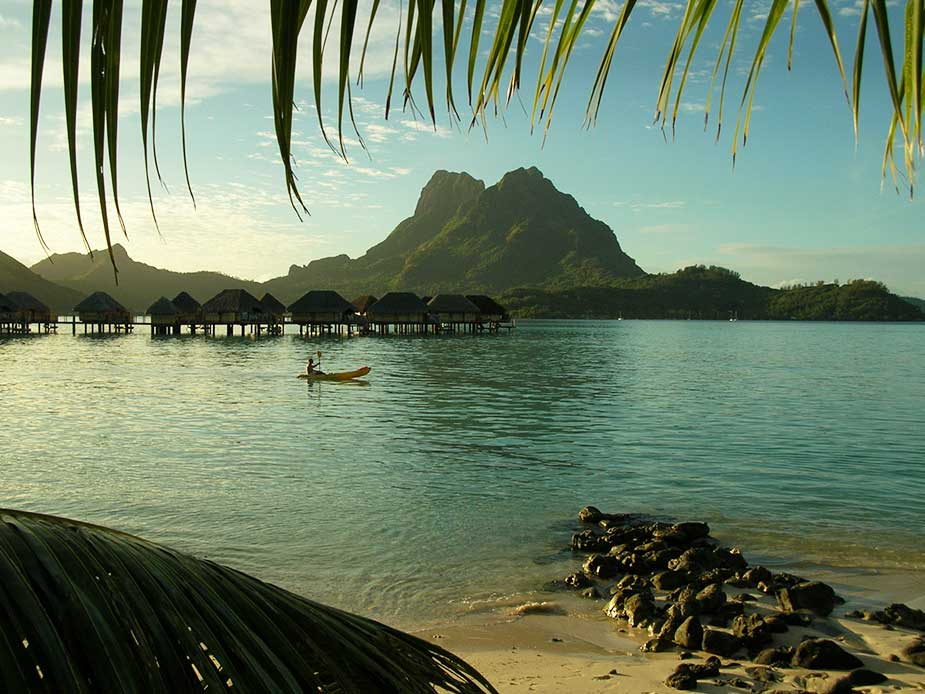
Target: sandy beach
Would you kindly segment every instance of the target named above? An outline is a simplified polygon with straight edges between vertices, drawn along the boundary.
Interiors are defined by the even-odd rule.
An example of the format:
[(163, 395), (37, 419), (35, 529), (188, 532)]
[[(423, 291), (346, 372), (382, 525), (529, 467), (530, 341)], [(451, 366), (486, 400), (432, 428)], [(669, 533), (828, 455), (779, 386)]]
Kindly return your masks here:
[[(619, 692), (638, 693), (678, 691), (665, 683), (680, 663), (703, 663), (710, 654), (693, 650), (691, 657), (681, 660), (682, 647), (659, 653), (644, 653), (639, 649), (653, 635), (646, 629), (630, 628), (625, 620), (611, 619), (601, 609), (605, 601), (591, 601), (569, 593), (550, 593), (535, 601), (500, 608), (493, 616), (474, 615), (460, 622), (421, 630), (416, 634), (460, 655), (486, 675), (500, 692), (575, 693)], [(925, 691), (925, 668), (895, 660), (903, 648), (920, 636), (920, 632), (844, 616), (856, 610), (874, 609), (899, 600), (914, 608), (925, 609), (925, 576), (918, 572), (886, 573), (870, 569), (820, 570), (810, 578), (827, 581), (847, 600), (828, 617), (816, 617), (809, 627), (791, 627), (787, 633), (775, 635), (774, 646), (796, 646), (805, 639), (830, 639), (862, 661), (864, 667), (888, 678), (880, 683), (856, 687), (866, 692)], [(846, 671), (786, 667), (768, 667), (751, 662), (744, 652), (732, 658), (722, 658), (718, 675), (699, 680), (696, 691), (811, 692), (851, 691), (834, 686)], [(781, 614), (775, 598), (761, 595), (751, 605), (763, 615)], [(729, 598), (747, 591), (726, 587)]]

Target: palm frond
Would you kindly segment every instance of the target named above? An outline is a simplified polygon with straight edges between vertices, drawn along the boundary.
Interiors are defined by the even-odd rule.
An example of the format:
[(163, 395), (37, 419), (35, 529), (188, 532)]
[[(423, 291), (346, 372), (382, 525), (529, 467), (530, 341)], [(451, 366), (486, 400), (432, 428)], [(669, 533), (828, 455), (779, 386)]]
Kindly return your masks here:
[(35, 692), (142, 691), (156, 692), (219, 691), (407, 692), (495, 692), (492, 686), (475, 669), (445, 650), (380, 623), (313, 602), (232, 569), (110, 529), (61, 518), (0, 509), (0, 679), (4, 691)]
[(32, 59), (31, 66), (32, 73), (31, 86), (30, 131), (30, 180), (32, 211), (35, 230), (43, 248), (48, 249), (41, 232), (35, 208), (35, 161), (41, 93), (42, 77), (52, 4), (50, 0), (36, 0), (33, 13)]
[[(402, 85), (402, 105), (416, 117), (421, 114), (414, 93), (422, 88), (427, 117), (436, 125), (434, 53), (443, 52), (447, 112), (453, 119), (459, 116), (454, 93), (454, 65), (463, 54), (471, 125), (486, 127), (489, 110), (498, 115), (521, 89), (526, 65), (537, 64), (531, 111), (531, 131), (541, 122), (546, 137), (569, 62), (598, 2), (588, 0), (503, 0), (490, 12), (486, 0), (401, 0), (384, 116), (391, 114), (395, 84)], [(346, 159), (344, 130), (350, 125), (363, 146), (353, 113), (351, 80), (353, 55), (361, 51), (357, 81), (362, 86), (367, 50), (374, 27), (383, 20), (379, 0), (373, 0), (364, 34), (356, 38), (358, 0), (270, 0), (272, 35), (272, 98), (277, 141), (288, 195), (296, 213), (307, 211), (297, 184), (292, 146), (292, 118), (299, 33), (309, 10), (314, 5), (311, 57), (312, 86), (319, 129), (329, 147)], [(902, 139), (905, 169), (911, 187), (919, 159), (924, 156), (921, 124), (925, 110), (922, 49), (925, 30), (925, 0), (905, 0), (902, 63), (897, 69), (886, 0), (862, 0), (850, 95), (835, 27), (827, 0), (812, 0), (831, 48), (857, 131), (868, 11), (874, 16), (892, 110), (889, 137), (890, 146)], [(115, 213), (125, 231), (118, 202), (117, 139), (122, 0), (94, 0), (91, 48), (91, 95), (97, 186), (106, 244), (111, 245), (103, 167), (107, 159)], [(721, 4), (714, 0), (687, 0), (664, 68), (655, 106), (656, 120), (674, 131), (693, 64)], [(747, 143), (758, 81), (772, 40), (787, 9), (792, 7), (786, 65), (792, 66), (801, 0), (771, 0), (764, 26), (751, 57), (740, 98), (732, 152), (734, 162), (741, 134)], [(154, 140), (158, 76), (168, 0), (143, 0), (141, 60), (142, 142), (147, 159), (148, 119)], [(725, 100), (733, 57), (740, 44), (744, 0), (733, 0), (714, 64), (705, 104), (705, 128), (716, 105), (717, 139), (722, 131)], [(69, 150), (73, 163), (77, 145), (74, 135), (80, 28), (80, 0), (64, 3), (65, 93)], [(585, 125), (597, 122), (618, 46), (638, 3), (626, 0), (617, 16), (599, 62), (586, 108)], [(32, 121), (30, 158), (33, 199), (38, 116), (50, 0), (36, 0), (33, 14)], [(326, 132), (322, 108), (323, 63), (327, 40), (335, 19), (339, 18), (336, 145)], [(180, 47), (180, 93), (183, 164), (188, 189), (192, 198), (186, 147), (185, 111), (196, 0), (181, 0)], [(527, 61), (534, 42), (528, 40), (539, 16), (548, 21), (539, 61)], [(72, 164), (72, 183), (81, 231), (76, 166)], [(466, 22), (471, 22), (467, 48), (459, 42)], [(156, 147), (152, 146), (155, 169), (159, 173)], [(442, 32), (442, 48), (433, 38)], [(718, 106), (713, 103), (719, 81)]]

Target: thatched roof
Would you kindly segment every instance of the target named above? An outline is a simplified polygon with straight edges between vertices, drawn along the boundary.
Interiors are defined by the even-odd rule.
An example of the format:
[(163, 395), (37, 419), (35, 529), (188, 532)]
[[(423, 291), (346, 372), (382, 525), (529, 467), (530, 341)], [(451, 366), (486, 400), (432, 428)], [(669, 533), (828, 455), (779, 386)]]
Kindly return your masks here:
[(176, 306), (169, 300), (165, 297), (162, 296), (147, 309), (146, 315), (155, 316), (173, 316), (178, 315), (179, 312)]
[(129, 311), (113, 298), (105, 292), (98, 291), (92, 294), (76, 305), (74, 309), (76, 313), (112, 313), (129, 315)]
[(366, 313), (372, 305), (376, 303), (379, 300), (373, 295), (360, 295), (352, 300), (350, 303), (355, 307), (357, 312), (361, 314)]
[(490, 315), (500, 314), (501, 315), (507, 315), (507, 309), (499, 304), (494, 299), (485, 295), (466, 295), (467, 299), (478, 307), (479, 311), (483, 314)]
[(178, 294), (172, 301), (173, 305), (182, 313), (188, 314), (198, 312), (201, 308), (201, 304), (189, 294), (184, 291)]
[(481, 311), (474, 303), (462, 295), (456, 294), (438, 294), (429, 301), (427, 305), (430, 311), (436, 313), (468, 313), (477, 314)]
[(210, 299), (201, 306), (204, 313), (263, 313), (264, 309), (259, 300), (244, 289), (226, 289)]
[(372, 315), (383, 314), (407, 314), (426, 313), (428, 309), (426, 304), (416, 295), (410, 292), (389, 292), (368, 309), (368, 313)]
[(286, 309), (285, 305), (277, 299), (271, 294), (265, 293), (260, 302), (265, 312), (274, 315), (279, 315), (285, 313)]
[(46, 313), (50, 312), (50, 308), (32, 295), (26, 292), (11, 292), (6, 295), (6, 299), (21, 310), (33, 311), (35, 312)]
[(327, 313), (345, 313), (354, 311), (355, 305), (343, 298), (338, 292), (329, 290), (314, 290), (306, 293), (288, 308), (294, 314)]
[(15, 303), (4, 295), (0, 293), (0, 313), (10, 313), (15, 312), (18, 308)]

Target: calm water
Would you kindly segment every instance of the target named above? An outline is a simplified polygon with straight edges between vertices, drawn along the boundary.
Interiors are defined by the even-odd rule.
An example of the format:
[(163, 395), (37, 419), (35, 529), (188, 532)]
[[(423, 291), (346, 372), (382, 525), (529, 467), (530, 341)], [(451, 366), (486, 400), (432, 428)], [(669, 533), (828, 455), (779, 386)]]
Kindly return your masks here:
[[(405, 626), (427, 623), (532, 590), (562, 573), (571, 521), (580, 506), (708, 520), (722, 538), (742, 546), (756, 559), (895, 569), (925, 575), (925, 330), (924, 326), (700, 322), (524, 322), (509, 336), (301, 340), (297, 338), (151, 338), (144, 334), (104, 338), (62, 336), (0, 339), (0, 505), (74, 517), (123, 529), (251, 572), (310, 597)], [(367, 384), (307, 384), (293, 377), (317, 348), (328, 370), (373, 366)]]

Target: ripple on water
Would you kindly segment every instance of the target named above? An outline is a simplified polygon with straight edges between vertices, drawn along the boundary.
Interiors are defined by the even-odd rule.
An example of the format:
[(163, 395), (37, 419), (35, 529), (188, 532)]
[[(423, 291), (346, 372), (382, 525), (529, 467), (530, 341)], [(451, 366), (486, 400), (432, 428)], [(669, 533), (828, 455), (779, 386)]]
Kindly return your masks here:
[[(416, 624), (535, 589), (560, 572), (574, 512), (583, 504), (670, 517), (701, 517), (712, 523), (720, 535), (766, 561), (799, 560), (826, 565), (924, 570), (925, 414), (922, 326), (699, 322), (575, 322), (524, 322), (512, 335), (332, 340), (208, 338), (152, 339), (142, 334), (103, 339), (66, 336), (0, 340), (0, 363), (5, 459), (1, 504), (104, 523), (228, 563), (320, 600), (401, 624)], [(300, 382), (292, 377), (318, 349), (327, 368), (374, 367), (366, 386)]]

